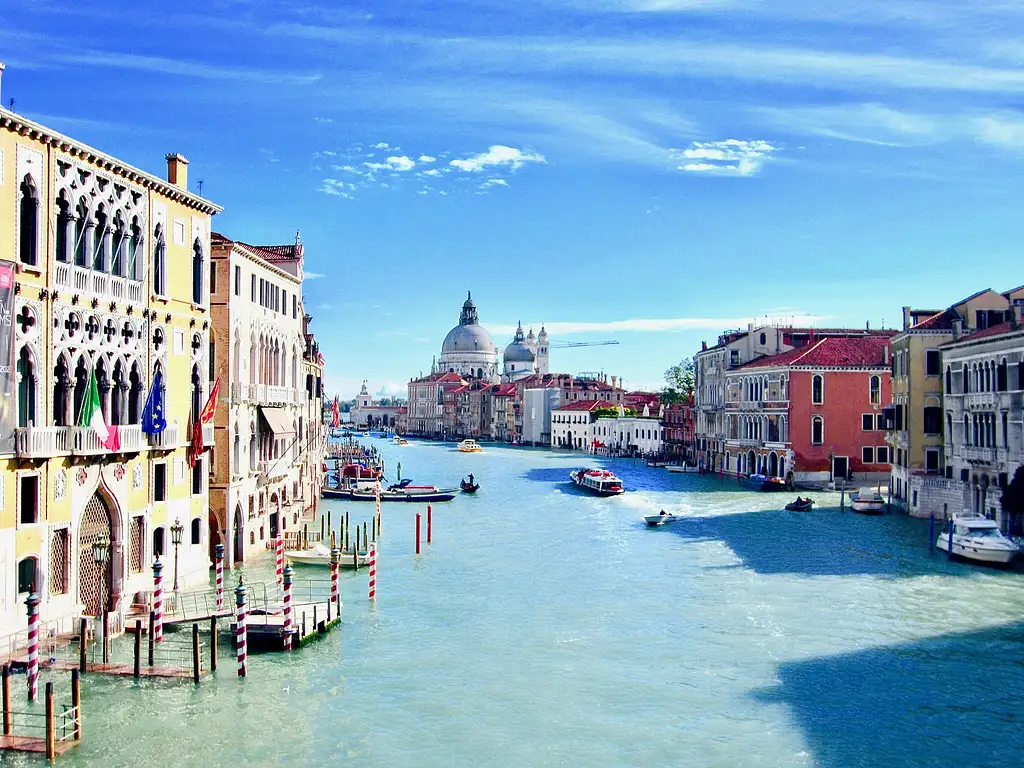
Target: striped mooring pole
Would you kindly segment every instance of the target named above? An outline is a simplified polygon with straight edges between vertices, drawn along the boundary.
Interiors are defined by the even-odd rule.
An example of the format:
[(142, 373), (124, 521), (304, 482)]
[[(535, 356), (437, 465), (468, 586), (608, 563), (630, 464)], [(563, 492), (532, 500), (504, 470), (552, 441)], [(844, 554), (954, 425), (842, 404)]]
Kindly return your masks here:
[(218, 611), (223, 610), (224, 604), (224, 596), (223, 573), (225, 548), (222, 543), (218, 543), (215, 547), (215, 573), (216, 595), (216, 607)]
[(283, 543), (283, 539), (280, 521), (279, 520), (276, 535), (275, 545), (276, 555), (276, 578), (278, 586), (283, 586), (284, 549)]
[(247, 637), (246, 614), (246, 589), (241, 579), (235, 590), (236, 600), (236, 651), (238, 666), (238, 676), (246, 677), (246, 645)]
[(371, 602), (376, 602), (376, 554), (377, 556), (376, 542), (369, 543), (369, 576), (368, 597)]
[(38, 656), (39, 642), (39, 609), (40, 597), (34, 591), (26, 600), (28, 615), (28, 663), (27, 667), (28, 701), (36, 701), (38, 692), (39, 662)]
[(379, 539), (381, 532), (381, 493), (380, 480), (378, 479), (375, 485), (375, 511), (376, 533), (376, 538)]
[(331, 584), (330, 601), (340, 608), (339, 589), (339, 582), (340, 559), (341, 553), (338, 548), (333, 548), (331, 552)]
[(153, 567), (154, 581), (153, 602), (154, 624), (153, 630), (155, 642), (162, 642), (163, 636), (163, 624), (162, 620), (163, 610), (163, 579), (162, 575), (163, 565), (158, 555), (154, 560)]
[(293, 579), (293, 570), (290, 564), (284, 567), (283, 572), (283, 608), (284, 650), (292, 650), (292, 610), (291, 595)]

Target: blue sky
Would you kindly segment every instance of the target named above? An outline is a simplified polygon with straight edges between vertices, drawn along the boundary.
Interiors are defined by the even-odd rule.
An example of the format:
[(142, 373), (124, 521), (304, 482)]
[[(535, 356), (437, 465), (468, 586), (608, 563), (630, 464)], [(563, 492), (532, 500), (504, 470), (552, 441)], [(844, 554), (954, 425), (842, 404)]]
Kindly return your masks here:
[(620, 345), (552, 351), (552, 368), (571, 372), (605, 370), (636, 386), (657, 386), (665, 369), (725, 329), (756, 317), (809, 317), (819, 324), (895, 325), (902, 305), (942, 307), (985, 286), (1005, 290), (1024, 282), (1021, 260), (1024, 126), (1024, 10), (1020, 3), (952, 0), (565, 0), (302, 3), (277, 0), (125, 3), (5, 0), (0, 20), (4, 104), (160, 175), (165, 152), (178, 151), (190, 158), (190, 185), (225, 207), (214, 229), (249, 243), (288, 243), (300, 229), (311, 273), (305, 301), (328, 359), (328, 387), (350, 396), (365, 377), (375, 392), (428, 369), (469, 288), (500, 349), (518, 320), (538, 328), (541, 321), (561, 340), (617, 339)]

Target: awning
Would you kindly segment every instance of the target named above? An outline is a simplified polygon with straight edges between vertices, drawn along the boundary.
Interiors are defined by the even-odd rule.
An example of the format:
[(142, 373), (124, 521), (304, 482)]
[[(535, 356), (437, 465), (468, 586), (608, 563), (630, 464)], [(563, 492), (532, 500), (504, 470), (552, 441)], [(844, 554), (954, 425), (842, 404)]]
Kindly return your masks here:
[(267, 407), (259, 406), (259, 412), (262, 420), (265, 426), (277, 437), (285, 437), (294, 435), (295, 431), (288, 413), (287, 409), (280, 407)]

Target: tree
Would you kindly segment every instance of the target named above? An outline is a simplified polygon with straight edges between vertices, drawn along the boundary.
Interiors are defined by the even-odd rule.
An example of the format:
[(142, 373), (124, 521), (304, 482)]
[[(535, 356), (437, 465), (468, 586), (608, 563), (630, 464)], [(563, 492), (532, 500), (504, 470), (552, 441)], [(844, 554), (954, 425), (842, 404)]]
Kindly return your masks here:
[(665, 371), (665, 378), (667, 385), (661, 392), (661, 401), (668, 404), (690, 401), (695, 387), (694, 364), (693, 359), (685, 358), (678, 364), (671, 367)]

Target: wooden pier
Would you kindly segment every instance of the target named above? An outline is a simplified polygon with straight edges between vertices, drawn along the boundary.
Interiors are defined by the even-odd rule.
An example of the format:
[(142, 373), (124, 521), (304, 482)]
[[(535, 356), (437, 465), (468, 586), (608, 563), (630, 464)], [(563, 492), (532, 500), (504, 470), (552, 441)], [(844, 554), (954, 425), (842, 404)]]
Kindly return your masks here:
[[(291, 643), (293, 650), (319, 638), (341, 623), (340, 612), (333, 609), (329, 602), (301, 603), (292, 606), (292, 626), (289, 633), (285, 630), (283, 612), (262, 613), (258, 611), (247, 615), (246, 628), (249, 646), (254, 650), (284, 650), (286, 634), (291, 634)], [(232, 623), (232, 632), (236, 628)]]
[[(10, 676), (11, 672), (9, 666), (4, 666), (2, 672), (2, 733), (0, 737), (0, 752), (19, 752), (45, 755), (50, 762), (79, 744), (82, 738), (81, 694), (79, 672), (72, 671), (71, 691), (72, 697), (71, 707), (64, 705), (58, 713), (53, 681), (45, 684), (43, 711), (23, 710), (14, 710), (11, 703)], [(16, 727), (23, 733), (15, 734)]]

